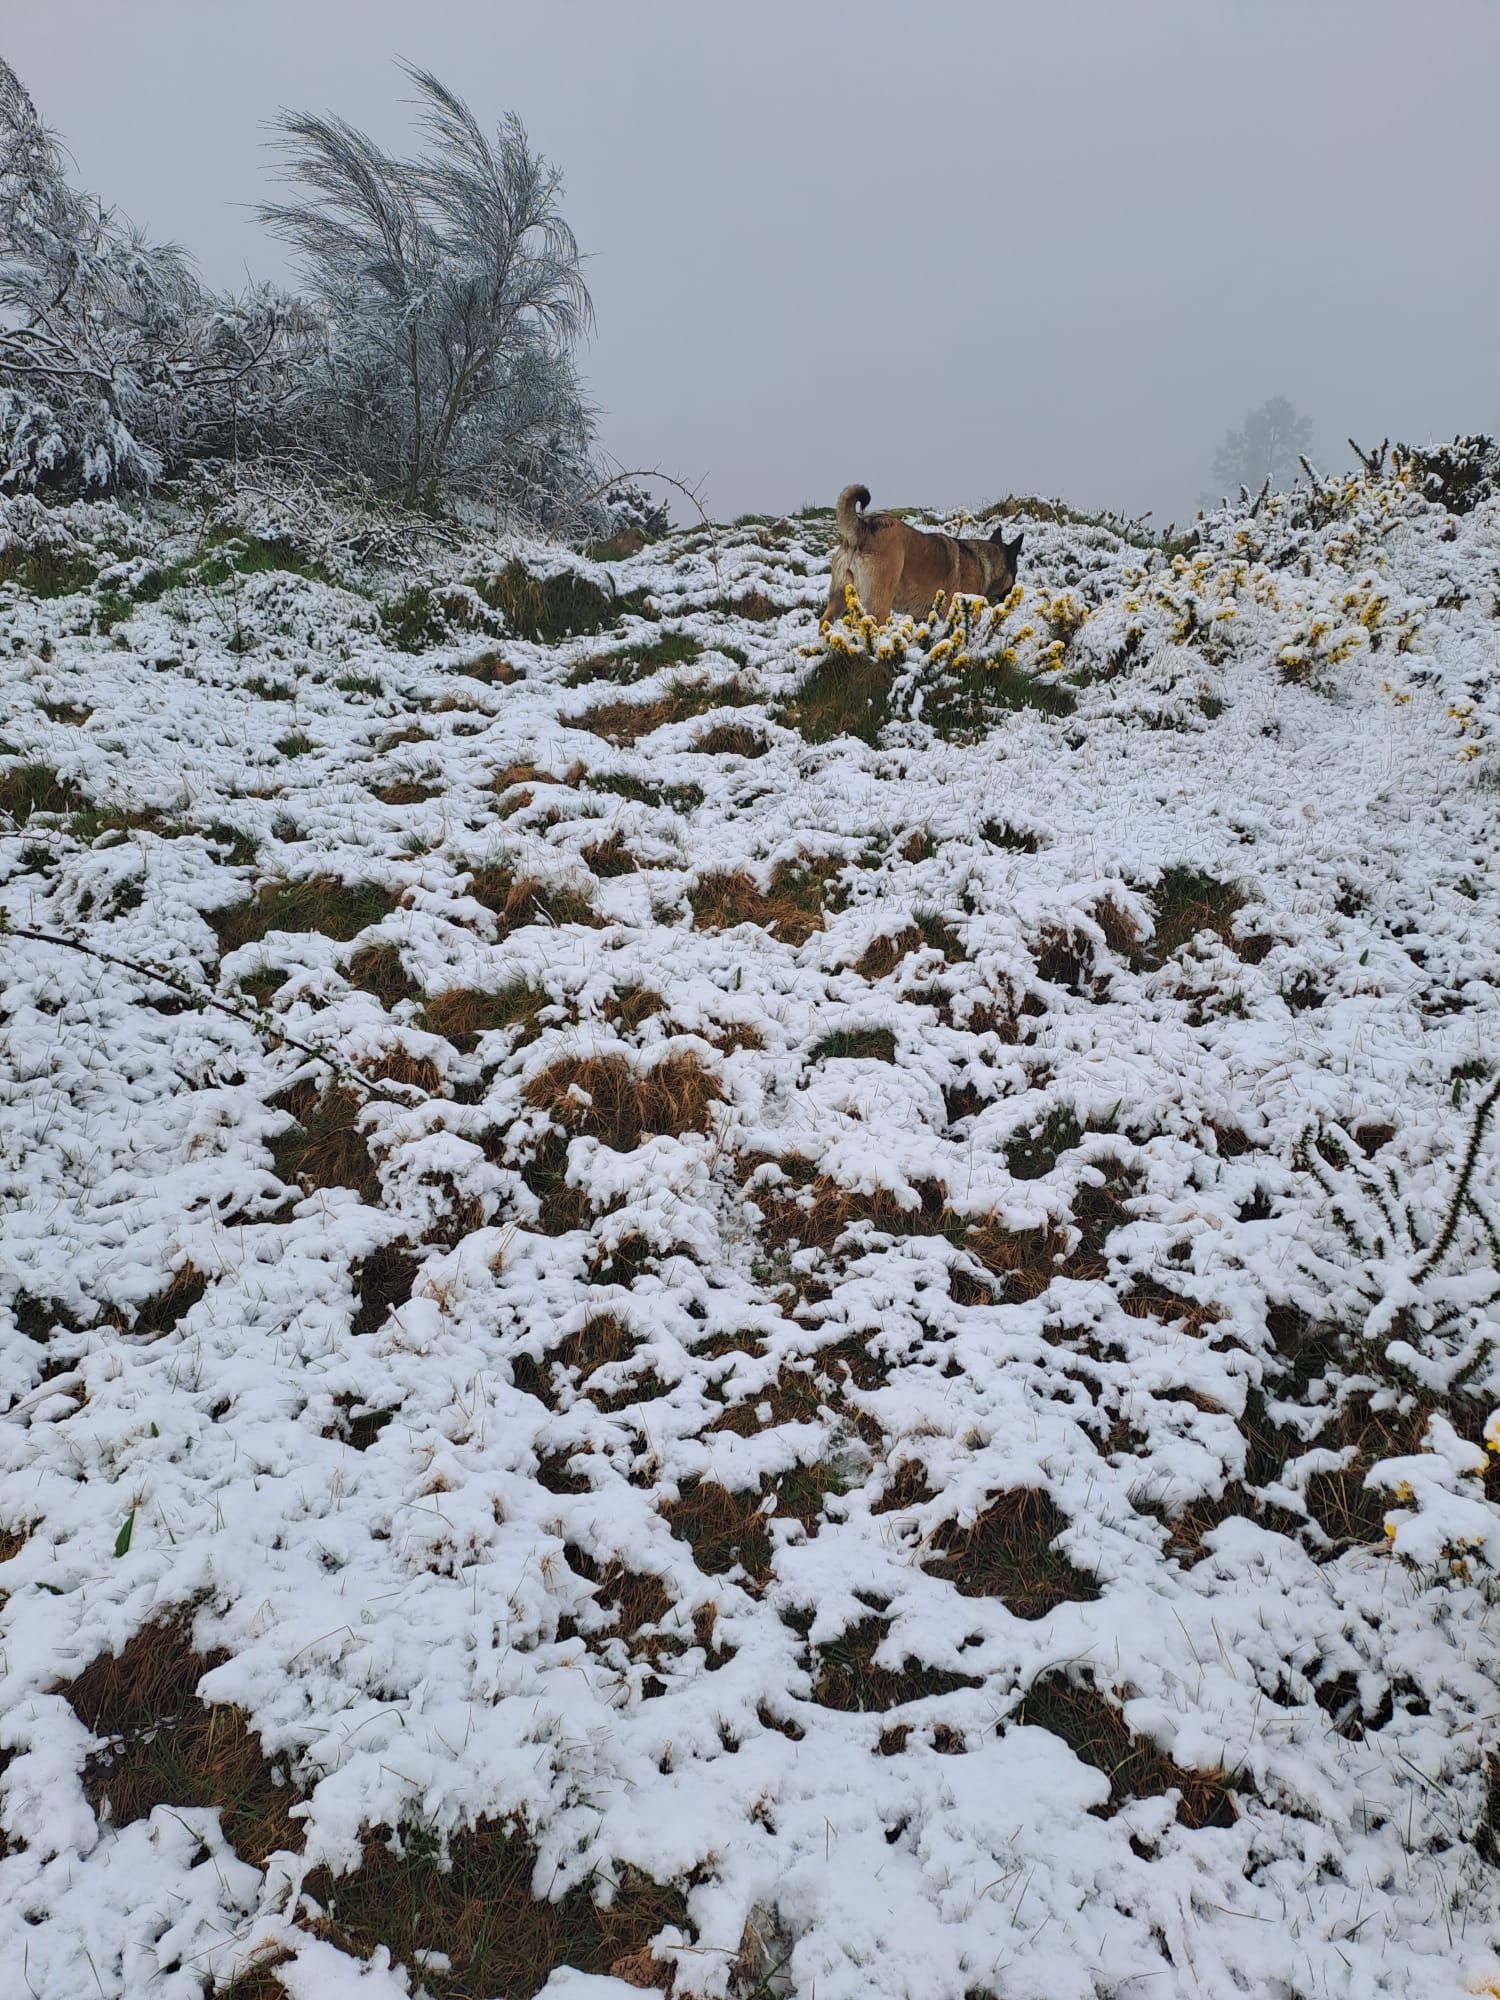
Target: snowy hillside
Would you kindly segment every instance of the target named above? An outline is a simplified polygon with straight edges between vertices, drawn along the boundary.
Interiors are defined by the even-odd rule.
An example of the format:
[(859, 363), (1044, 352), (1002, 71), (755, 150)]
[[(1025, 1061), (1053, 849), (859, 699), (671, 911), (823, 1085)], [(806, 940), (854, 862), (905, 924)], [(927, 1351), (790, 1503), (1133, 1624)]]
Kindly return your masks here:
[(248, 2000), (625, 1994), (818, 2000), (1184, 2000), (1500, 1992), (1500, 1469), (1482, 1447), (1500, 1399), (1500, 1114), (1488, 1125), (1500, 1008), (1500, 481), (1479, 448), (1386, 464), (1214, 518), (1189, 549), (1024, 503), (1020, 589), (1003, 608), (820, 635), (830, 516), (691, 531), (611, 565), (537, 548), (463, 549), (406, 576), (301, 543), (272, 515), (213, 522), (11, 502), (0, 523), (0, 1369), (0, 1993)]

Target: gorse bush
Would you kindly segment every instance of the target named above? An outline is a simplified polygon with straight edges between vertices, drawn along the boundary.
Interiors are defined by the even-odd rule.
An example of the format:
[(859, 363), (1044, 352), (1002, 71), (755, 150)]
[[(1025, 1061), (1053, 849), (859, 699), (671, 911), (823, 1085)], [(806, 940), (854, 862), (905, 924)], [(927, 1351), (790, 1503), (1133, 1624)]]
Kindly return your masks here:
[(1003, 710), (1028, 708), (1053, 716), (1071, 713), (1076, 697), (1058, 678), (1074, 639), (1091, 614), (1073, 593), (1015, 585), (1002, 602), (990, 606), (973, 596), (938, 594), (925, 617), (902, 616), (881, 625), (863, 610), (852, 588), (846, 588), (846, 609), (839, 621), (822, 623), (818, 643), (798, 649), (812, 664), (781, 717), (814, 743), (848, 732), (874, 743), (890, 716), (920, 716), (942, 736), (960, 741), (984, 733)]

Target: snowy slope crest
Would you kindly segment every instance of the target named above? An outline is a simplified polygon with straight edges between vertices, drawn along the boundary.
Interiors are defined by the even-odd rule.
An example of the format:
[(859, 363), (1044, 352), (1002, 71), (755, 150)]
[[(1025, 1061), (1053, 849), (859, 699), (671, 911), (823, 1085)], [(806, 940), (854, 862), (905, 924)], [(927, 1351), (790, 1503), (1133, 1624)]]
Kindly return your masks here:
[(212, 523), (14, 503), (1, 521), (0, 1168), (0, 1967), (34, 1997), (565, 1992), (1027, 2000), (1500, 1991), (1500, 1697), (1492, 1626), (1500, 1524), (1496, 1131), (1500, 512), (1492, 453), (1464, 444), (1228, 509), (1170, 550), (1121, 523), (1026, 506), (1021, 588), (1003, 605), (823, 629), (829, 516), (684, 532), (619, 564), (459, 546), (402, 573), (261, 512)]

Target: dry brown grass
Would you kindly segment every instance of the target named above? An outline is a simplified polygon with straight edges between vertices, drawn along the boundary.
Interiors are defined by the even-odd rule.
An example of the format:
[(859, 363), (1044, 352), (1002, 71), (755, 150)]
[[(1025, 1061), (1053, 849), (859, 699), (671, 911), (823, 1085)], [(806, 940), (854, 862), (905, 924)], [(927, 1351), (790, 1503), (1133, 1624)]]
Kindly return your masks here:
[(766, 622), (781, 617), (786, 609), (758, 587), (751, 587), (730, 600), (729, 608), (733, 615), (752, 622)]
[(1129, 961), (1143, 945), (1143, 935), (1135, 919), (1111, 897), (1106, 897), (1093, 906), (1092, 914), (1102, 931), (1108, 948)]
[(286, 2000), (287, 1988), (276, 1972), (276, 1967), (286, 1962), (291, 1955), (289, 1951), (276, 1946), (226, 1985), (215, 1985), (209, 1989), (215, 2000)]
[(978, 1261), (989, 1276), (1000, 1281), (1003, 1295), (1018, 1301), (1038, 1297), (1065, 1267), (1068, 1275), (1078, 1277), (1100, 1275), (1092, 1268), (1083, 1268), (1077, 1258), (1064, 1262), (1064, 1239), (1060, 1231), (1048, 1225), (1028, 1230), (1012, 1230), (993, 1215), (974, 1220), (963, 1232), (962, 1244)]
[(1024, 1005), (1018, 1010), (1007, 1000), (968, 1000), (962, 1013), (955, 1016), (950, 1005), (949, 1018), (973, 1035), (994, 1034), (1000, 1042), (1008, 1046), (1016, 1046), (1023, 1038), (1019, 1015), (1026, 1012)]
[(388, 1009), (405, 999), (420, 998), (421, 988), (408, 976), (400, 947), (395, 942), (383, 941), (362, 947), (351, 956), (345, 969), (345, 976), (350, 985), (369, 993)]
[(290, 1111), (298, 1123), (270, 1143), (274, 1169), (279, 1178), (306, 1191), (333, 1186), (352, 1187), (368, 1204), (377, 1205), (380, 1198), (379, 1180), (365, 1140), (357, 1128), (365, 1100), (346, 1088), (332, 1087), (320, 1095), (312, 1081), (303, 1081), (271, 1102)]
[(741, 1050), (759, 1050), (765, 1047), (764, 1038), (759, 1029), (746, 1021), (719, 1025), (709, 1029), (696, 1030), (721, 1054), (731, 1054)]
[(643, 865), (628, 845), (622, 833), (618, 831), (582, 850), (582, 857), (595, 875), (601, 878), (609, 878), (637, 872)]
[[(862, 1224), (886, 1236), (940, 1236), (977, 1261), (989, 1277), (999, 1280), (1001, 1294), (1020, 1299), (1037, 1297), (1060, 1272), (1064, 1238), (1052, 1227), (1013, 1231), (993, 1215), (970, 1218), (956, 1213), (948, 1204), (946, 1188), (934, 1180), (917, 1184), (918, 1205), (906, 1208), (890, 1189), (851, 1190), (832, 1178), (816, 1174), (805, 1162), (791, 1156), (778, 1162), (786, 1178), (778, 1184), (753, 1187), (750, 1192), (763, 1217), (762, 1243), (773, 1252), (812, 1247), (833, 1258), (855, 1249), (864, 1236), (851, 1236)], [(956, 1264), (951, 1282), (970, 1294), (960, 1298), (963, 1303), (993, 1303), (996, 1294)], [(765, 1161), (760, 1155), (741, 1161), (742, 1178), (747, 1178)]]
[(677, 1499), (659, 1506), (674, 1535), (691, 1545), (697, 1565), (708, 1575), (724, 1574), (740, 1564), (751, 1578), (762, 1583), (770, 1574), (772, 1548), (761, 1496), (757, 1489), (733, 1492), (712, 1480), (689, 1479), (682, 1481)]
[(415, 1088), (430, 1096), (443, 1094), (445, 1080), (442, 1071), (432, 1058), (413, 1054), (403, 1047), (398, 1046), (360, 1065), (361, 1072), (373, 1081), (387, 1081)]
[(85, 1768), (85, 1787), (95, 1808), (120, 1826), (145, 1816), (157, 1805), (218, 1808), (224, 1833), (241, 1857), (260, 1868), (279, 1849), (300, 1849), (303, 1831), (289, 1816), (300, 1795), (284, 1774), (269, 1763), (238, 1708), (202, 1703), (195, 1691), (200, 1678), (218, 1659), (206, 1659), (193, 1652), (189, 1618), (145, 1627), (115, 1656), (101, 1656), (63, 1689), (84, 1726), (110, 1742)]
[(591, 1313), (582, 1327), (565, 1338), (540, 1365), (527, 1356), (518, 1356), (512, 1379), (550, 1408), (558, 1408), (558, 1390), (564, 1383), (578, 1394), (586, 1394), (599, 1410), (610, 1414), (662, 1391), (653, 1377), (633, 1378), (610, 1395), (589, 1388), (599, 1371), (630, 1359), (640, 1344), (638, 1333), (616, 1313)]
[(1149, 1739), (1131, 1734), (1118, 1707), (1090, 1679), (1052, 1670), (1035, 1681), (1010, 1721), (1045, 1728), (1065, 1741), (1079, 1758), (1105, 1774), (1111, 1787), (1108, 1804), (1091, 1809), (1097, 1817), (1111, 1818), (1128, 1799), (1159, 1796), (1173, 1789), (1180, 1793), (1175, 1813), (1179, 1822), (1192, 1829), (1232, 1826), (1238, 1816), (1234, 1800), (1235, 1776), (1222, 1770), (1202, 1771), (1178, 1767)]
[(712, 708), (741, 702), (751, 698), (735, 677), (723, 682), (674, 683), (652, 699), (633, 701), (624, 699), (594, 705), (575, 715), (561, 719), (571, 726), (586, 729), (617, 747), (627, 747), (663, 727), (688, 720)]
[(540, 1016), (551, 1002), (546, 992), (520, 981), (490, 993), (466, 988), (449, 988), (425, 1001), (422, 1025), (431, 1032), (443, 1036), (462, 1052), (470, 1052), (484, 1034), (511, 1027), (524, 1030), (516, 1044), (520, 1047), (540, 1033)]
[(661, 994), (654, 989), (638, 984), (628, 983), (616, 989), (606, 1006), (607, 1017), (617, 1026), (621, 1033), (634, 1033), (647, 1021), (661, 1014), (666, 1004)]
[[(307, 1877), (306, 1890), (328, 1914), (316, 1927), (349, 1955), (366, 1960), (384, 1943), (396, 1964), (415, 1971), (419, 1951), (440, 1951), (449, 1962), (446, 1971), (423, 1965), (418, 1983), (435, 2000), (476, 2000), (476, 1996), (535, 1994), (561, 1965), (602, 1975), (620, 1960), (643, 1955), (652, 1936), (669, 1924), (687, 1929), (683, 1891), (623, 1870), (606, 1910), (583, 1887), (553, 1898), (546, 1877), (537, 1880), (538, 1853), (518, 1828), (484, 1820), (451, 1836), (445, 1855), (435, 1837), (420, 1827), (404, 1827), (398, 1840), (382, 1828), (370, 1833), (358, 1869), (337, 1879), (321, 1868)], [(667, 1983), (668, 1967), (661, 1967), (660, 1983)]]
[(962, 1528), (955, 1522), (944, 1523), (933, 1533), (929, 1545), (940, 1553), (925, 1564), (931, 1573), (949, 1578), (962, 1595), (1000, 1598), (1018, 1618), (1037, 1620), (1062, 1603), (1096, 1601), (1101, 1593), (1095, 1581), (1079, 1572), (1054, 1544), (1069, 1523), (1044, 1489), (1020, 1488), (995, 1495), (971, 1525)]
[(843, 898), (831, 883), (844, 866), (843, 857), (825, 856), (778, 863), (766, 891), (745, 871), (711, 871), (700, 876), (687, 893), (696, 928), (718, 930), (750, 922), (773, 932), (788, 943), (799, 944), (823, 927), (826, 911), (841, 907)]
[(421, 706), (428, 712), (435, 715), (439, 714), (458, 713), (472, 715), (483, 715), (489, 713), (487, 705), (470, 694), (451, 692), (437, 698), (422, 699)]
[(1221, 1315), (1216, 1308), (1186, 1297), (1161, 1284), (1138, 1282), (1119, 1295), (1121, 1308), (1132, 1317), (1155, 1320), (1166, 1325), (1180, 1325), (1187, 1333), (1197, 1336), (1220, 1321)]
[[(831, 1400), (824, 1387), (828, 1377), (806, 1366), (782, 1368), (773, 1382), (747, 1391), (727, 1403), (721, 1414), (706, 1427), (704, 1435), (729, 1434), (749, 1438), (784, 1424), (817, 1421)], [(819, 1488), (816, 1477), (809, 1483), (803, 1479), (795, 1493), (789, 1487), (779, 1511), (799, 1512), (816, 1488), (819, 1506), (826, 1483)], [(826, 1368), (826, 1354), (817, 1357)]]
[(587, 768), (578, 760), (560, 776), (532, 762), (520, 760), (495, 772), (489, 782), (490, 789), (498, 796), (518, 786), (557, 785), (576, 787), (587, 774)]
[(694, 739), (690, 747), (693, 752), (710, 755), (735, 755), (753, 759), (766, 755), (771, 745), (764, 735), (749, 724), (721, 723), (712, 727)]
[(469, 660), (460, 663), (457, 670), (466, 677), (487, 685), (508, 685), (517, 678), (517, 670), (499, 651), (487, 650)]
[(379, 802), (391, 808), (423, 803), (437, 796), (442, 788), (439, 784), (425, 781), (412, 777), (397, 777), (372, 790), (373, 796)]
[[(775, 1185), (762, 1183), (750, 1192), (764, 1219), (764, 1241), (775, 1247), (812, 1247), (831, 1254), (854, 1225), (869, 1224), (882, 1233), (896, 1236), (943, 1233), (944, 1222), (951, 1218), (944, 1189), (936, 1181), (918, 1185), (918, 1208), (905, 1208), (890, 1189), (851, 1190), (831, 1177), (818, 1175), (806, 1162), (792, 1155), (777, 1162), (784, 1178)], [(753, 1156), (740, 1162), (746, 1178), (764, 1163), (764, 1156)]]
[[(665, 1630), (677, 1603), (661, 1575), (635, 1571), (618, 1558), (601, 1564), (575, 1543), (565, 1544), (565, 1559), (574, 1573), (593, 1585), (595, 1606), (609, 1615), (609, 1633), (623, 1637), (631, 1658), (659, 1665), (666, 1658), (681, 1654), (697, 1641), (691, 1625)], [(589, 1642), (596, 1646), (600, 1640), (596, 1634)]]
[(717, 1077), (693, 1054), (682, 1050), (637, 1065), (621, 1054), (564, 1057), (528, 1081), (523, 1092), (526, 1102), (543, 1111), (568, 1134), (593, 1136), (620, 1152), (633, 1151), (647, 1135), (702, 1134), (709, 1129), (713, 1107), (722, 1095)]
[(852, 969), (868, 980), (874, 981), (888, 976), (908, 955), (921, 947), (922, 939), (914, 927), (908, 926), (896, 933), (875, 938), (857, 960), (853, 962)]
[(573, 885), (549, 884), (532, 875), (515, 875), (510, 869), (499, 863), (484, 865), (471, 871), (467, 893), (495, 915), (500, 937), (533, 924), (601, 926), (602, 921), (584, 891)]

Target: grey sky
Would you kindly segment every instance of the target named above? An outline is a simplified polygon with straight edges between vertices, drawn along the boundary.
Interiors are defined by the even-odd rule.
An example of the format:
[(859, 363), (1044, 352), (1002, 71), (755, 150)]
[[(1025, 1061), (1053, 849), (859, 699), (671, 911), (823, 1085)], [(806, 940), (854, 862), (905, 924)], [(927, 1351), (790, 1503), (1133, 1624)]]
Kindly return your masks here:
[(599, 325), (582, 363), (610, 454), (703, 481), (714, 512), (793, 508), (862, 478), (880, 501), (972, 506), (1012, 489), (1183, 518), (1197, 499), (1216, 442), (1252, 403), (1282, 389), (1313, 417), (1322, 455), (1345, 459), (1344, 435), (1421, 437), (1500, 426), (1500, 254), (1492, 220), (1500, 176), (1500, 10), (1488, 0), (1431, 0), (1420, 9), (1373, 0), (1028, 0), (1024, 6), (953, 0), (635, 0), (443, 0), (423, 6), (377, 0), (6, 0), (1, 47), (77, 160), (79, 179), (158, 236), (183, 241), (214, 282), (291, 273), (246, 206), (270, 192), (263, 122), (281, 105), (338, 111), (398, 149), (411, 131), (399, 55), (437, 70), (487, 122), (511, 108), (565, 175), (565, 210), (586, 252)]

